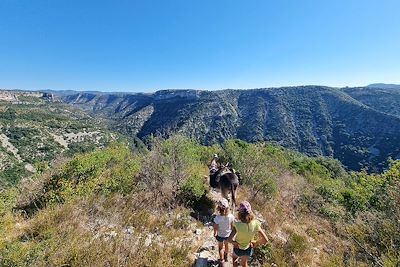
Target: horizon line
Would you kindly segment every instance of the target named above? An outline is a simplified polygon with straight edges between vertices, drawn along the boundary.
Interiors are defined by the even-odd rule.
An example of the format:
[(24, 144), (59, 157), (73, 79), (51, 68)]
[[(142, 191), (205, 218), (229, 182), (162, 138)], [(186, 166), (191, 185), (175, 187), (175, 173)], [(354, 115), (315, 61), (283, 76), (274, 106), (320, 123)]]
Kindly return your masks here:
[(370, 83), (372, 84), (357, 86), (335, 86), (316, 84), (291, 85), (273, 86), (260, 87), (248, 88), (229, 88), (211, 89), (181, 88), (158, 88), (151, 91), (135, 91), (127, 89), (127, 91), (107, 91), (88, 89), (53, 89), (49, 88), (43, 89), (32, 89), (10, 88), (0, 88), (0, 91), (22, 91), (31, 92), (52, 91), (57, 91), (61, 92), (63, 91), (82, 92), (105, 93), (154, 93), (160, 91), (172, 90), (177, 91), (189, 90), (198, 91), (212, 91), (235, 90), (244, 90), (267, 89), (273, 89), (295, 87), (315, 86), (318, 87), (343, 88), (362, 88), (374, 85), (391, 86), (400, 86), (400, 84), (388, 83)]

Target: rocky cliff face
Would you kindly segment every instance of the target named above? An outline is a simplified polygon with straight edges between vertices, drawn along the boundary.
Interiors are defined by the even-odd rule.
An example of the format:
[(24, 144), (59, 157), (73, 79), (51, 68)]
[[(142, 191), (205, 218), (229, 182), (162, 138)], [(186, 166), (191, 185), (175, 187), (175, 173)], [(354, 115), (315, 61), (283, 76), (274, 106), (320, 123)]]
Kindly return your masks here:
[[(32, 102), (36, 103), (44, 101), (51, 102), (55, 101), (52, 93), (42, 92), (40, 92), (33, 91), (33, 92), (28, 91), (12, 90), (0, 90), (0, 101), (12, 103), (16, 104), (19, 103), (27, 103), (32, 104)], [(34, 100), (36, 101), (31, 101)]]
[[(144, 140), (152, 134), (167, 136), (173, 133), (180, 133), (194, 138), (205, 144), (220, 143), (227, 139), (238, 138), (250, 142), (271, 141), (310, 155), (323, 155), (336, 157), (352, 170), (367, 167), (371, 170), (379, 170), (386, 166), (387, 157), (400, 158), (400, 119), (398, 111), (390, 109), (380, 97), (381, 92), (374, 88), (352, 88), (340, 89), (317, 86), (295, 87), (245, 90), (202, 91), (194, 90), (165, 90), (150, 94), (111, 94), (81, 93), (64, 97), (64, 101), (113, 120), (115, 127), (124, 132), (135, 135)], [(372, 95), (368, 90), (376, 90), (376, 95)]]

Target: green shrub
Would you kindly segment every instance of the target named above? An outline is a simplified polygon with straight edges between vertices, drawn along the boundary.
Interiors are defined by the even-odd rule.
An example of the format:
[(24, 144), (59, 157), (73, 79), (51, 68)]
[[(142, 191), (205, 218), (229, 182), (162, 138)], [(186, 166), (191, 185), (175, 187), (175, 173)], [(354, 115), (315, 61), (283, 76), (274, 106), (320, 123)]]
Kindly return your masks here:
[(6, 213), (10, 211), (11, 211), (15, 204), (17, 197), (17, 193), (15, 189), (7, 189), (9, 190), (0, 191), (0, 216), (2, 216)]
[(135, 189), (136, 181), (136, 175), (140, 172), (140, 167), (139, 163), (137, 159), (128, 159), (123, 161), (111, 169), (109, 176), (105, 181), (102, 187), (102, 192), (107, 193), (111, 193), (118, 192), (124, 195), (130, 193)]
[(125, 194), (134, 189), (135, 177), (139, 171), (140, 167), (137, 160), (133, 158), (131, 153), (128, 148), (121, 144), (114, 144), (107, 148), (78, 155), (64, 165), (59, 172), (55, 174), (45, 183), (44, 188), (45, 194), (40, 201), (42, 205), (48, 203), (58, 203), (63, 202), (68, 199), (73, 199), (81, 196), (88, 195), (95, 192), (102, 192), (108, 194), (113, 192), (117, 192)]
[(227, 161), (231, 162), (234, 168), (240, 172), (243, 183), (251, 188), (253, 196), (257, 196), (261, 193), (260, 195), (267, 198), (273, 197), (277, 191), (276, 182), (283, 173), (287, 162), (285, 159), (289, 155), (285, 155), (282, 149), (280, 149), (276, 146), (260, 143), (262, 144), (249, 144), (240, 140), (229, 140), (224, 143), (225, 155)]
[(48, 162), (44, 161), (38, 161), (40, 162), (36, 162), (34, 166), (36, 170), (36, 172), (40, 174), (44, 172), (48, 169), (49, 169), (49, 165)]
[(342, 201), (343, 199), (341, 192), (345, 187), (345, 183), (341, 180), (335, 179), (325, 179), (327, 180), (323, 180), (318, 184), (320, 185), (316, 185), (316, 192), (320, 194), (327, 202), (333, 203), (337, 203)]
[(207, 192), (208, 187), (205, 183), (203, 178), (199, 175), (195, 175), (190, 177), (186, 180), (180, 185), (179, 190), (178, 197), (181, 202), (189, 207), (193, 207), (204, 197)]
[(94, 143), (89, 141), (86, 141), (82, 142), (71, 143), (68, 145), (68, 149), (64, 151), (65, 156), (70, 157), (71, 157), (76, 154), (82, 153), (86, 153), (92, 151), (96, 149), (98, 145), (97, 145)]
[(338, 178), (342, 179), (346, 179), (348, 177), (348, 173), (347, 172), (344, 168), (341, 162), (335, 159), (324, 157), (318, 157), (315, 159), (316, 163), (317, 163), (325, 167), (330, 173), (331, 178), (338, 179)]
[(292, 253), (296, 254), (300, 254), (304, 252), (309, 246), (307, 239), (303, 236), (296, 233), (291, 233), (288, 240), (286, 247), (287, 250), (289, 254), (293, 254)]
[(6, 110), (5, 111), (0, 113), (0, 120), (3, 121), (9, 121), (11, 122), (16, 120), (17, 118), (17, 113), (14, 107), (8, 106)]
[(359, 194), (355, 191), (351, 189), (344, 189), (341, 193), (343, 199), (341, 203), (345, 206), (347, 210), (353, 214), (358, 211), (361, 210), (365, 210), (367, 202), (367, 199)]
[(24, 164), (20, 163), (14, 163), (11, 167), (1, 171), (0, 174), (0, 186), (2, 183), (4, 187), (7, 188), (11, 186), (16, 185), (21, 178), (21, 177), (25, 177), (30, 175), (31, 173), (25, 169)]
[(156, 203), (171, 206), (177, 205), (181, 201), (193, 203), (197, 201), (203, 194), (206, 187), (203, 176), (207, 174), (206, 170), (201, 162), (201, 147), (191, 140), (182, 136), (176, 135), (164, 141), (160, 139), (154, 138), (151, 143), (151, 149), (148, 153), (144, 153), (141, 160), (142, 166), (138, 182), (153, 194)]
[(324, 166), (318, 163), (313, 159), (309, 158), (299, 158), (301, 159), (297, 159), (290, 163), (290, 167), (298, 174), (304, 176), (309, 182), (313, 183), (317, 183), (321, 180), (327, 179), (331, 178), (331, 174), (329, 170)]
[(45, 248), (43, 245), (38, 244), (35, 242), (7, 242), (0, 250), (0, 266), (16, 266), (20, 267), (27, 266), (25, 267), (33, 266), (36, 261), (39, 257), (43, 255), (43, 252)]
[(261, 266), (267, 262), (272, 259), (273, 254), (272, 253), (272, 247), (271, 243), (267, 243), (254, 249), (253, 257), (254, 261), (258, 263)]
[(345, 209), (341, 206), (340, 205), (327, 203), (328, 204), (324, 204), (319, 210), (319, 213), (324, 217), (333, 221), (337, 221), (345, 216)]

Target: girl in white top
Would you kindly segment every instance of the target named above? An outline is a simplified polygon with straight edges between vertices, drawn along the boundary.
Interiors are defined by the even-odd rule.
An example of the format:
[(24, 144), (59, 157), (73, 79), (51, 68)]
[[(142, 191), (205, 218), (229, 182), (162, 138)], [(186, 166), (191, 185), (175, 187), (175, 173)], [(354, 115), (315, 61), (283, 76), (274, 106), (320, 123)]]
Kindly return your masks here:
[(214, 219), (214, 236), (218, 240), (219, 258), (219, 265), (223, 267), (224, 261), (227, 261), (228, 255), (228, 244), (227, 240), (231, 233), (232, 229), (232, 225), (234, 221), (234, 217), (229, 211), (229, 202), (224, 198), (218, 202), (217, 210), (219, 211), (219, 215), (216, 215)]

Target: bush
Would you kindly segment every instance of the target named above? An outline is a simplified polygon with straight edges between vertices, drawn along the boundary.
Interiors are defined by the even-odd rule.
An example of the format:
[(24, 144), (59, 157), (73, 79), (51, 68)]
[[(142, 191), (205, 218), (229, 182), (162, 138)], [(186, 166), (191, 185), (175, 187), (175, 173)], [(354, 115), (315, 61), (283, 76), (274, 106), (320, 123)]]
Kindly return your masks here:
[(24, 165), (21, 163), (14, 163), (11, 167), (1, 171), (0, 174), (0, 186), (7, 188), (11, 186), (16, 185), (21, 178), (21, 177), (25, 177), (30, 175), (31, 173), (25, 169)]
[(330, 173), (331, 178), (338, 179), (338, 178), (342, 179), (346, 179), (348, 177), (348, 173), (347, 172), (344, 168), (341, 162), (335, 159), (323, 157), (318, 157), (315, 159), (316, 163), (317, 163), (325, 167)]
[(320, 208), (319, 213), (324, 217), (333, 221), (337, 221), (345, 216), (345, 209), (341, 206), (336, 204), (332, 204), (326, 203), (328, 204), (325, 204)]
[(272, 245), (269, 243), (268, 243), (254, 249), (253, 259), (257, 264), (261, 266), (269, 260), (271, 260), (272, 256)]
[(153, 139), (151, 143), (151, 149), (148, 153), (144, 153), (141, 160), (142, 164), (142, 168), (139, 177), (139, 183), (152, 193), (155, 201), (155, 203), (172, 207), (177, 205), (183, 199), (192, 203), (202, 195), (205, 188), (203, 176), (208, 175), (201, 162), (201, 147), (189, 139), (178, 135), (163, 141), (159, 139)]
[(304, 176), (308, 181), (313, 183), (317, 183), (321, 180), (327, 179), (331, 178), (331, 174), (328, 169), (324, 166), (318, 163), (314, 160), (310, 158), (299, 158), (301, 159), (297, 159), (290, 163), (290, 167), (298, 174)]
[(355, 191), (351, 189), (344, 189), (341, 193), (343, 199), (341, 203), (346, 207), (346, 209), (354, 215), (357, 211), (361, 210), (365, 210), (367, 201), (366, 199)]
[(39, 194), (36, 199), (31, 200), (37, 205), (42, 207), (52, 203), (61, 203), (68, 200), (77, 198), (97, 192), (108, 194), (115, 192), (126, 194), (134, 189), (136, 184), (135, 178), (140, 168), (138, 162), (124, 145), (120, 144), (113, 144), (108, 148), (78, 155), (68, 162), (63, 165), (57, 172), (44, 173), (43, 178), (41, 191), (45, 194)]
[(27, 242), (21, 243), (15, 242), (11, 242), (6, 244), (0, 251), (0, 266), (33, 266), (36, 259), (42, 255), (45, 248), (43, 245), (39, 246), (33, 242)]
[(285, 159), (287, 155), (284, 155), (283, 150), (279, 149), (275, 146), (263, 144), (249, 144), (240, 140), (229, 140), (224, 143), (225, 155), (226, 159), (239, 171), (244, 184), (250, 187), (253, 196), (256, 197), (261, 193), (260, 195), (266, 198), (271, 198), (276, 194), (277, 190), (276, 180), (282, 175), (285, 168), (284, 167), (287, 163)]
[(195, 175), (190, 177), (181, 184), (179, 188), (178, 199), (185, 205), (189, 207), (195, 207), (206, 194), (208, 189), (208, 187), (205, 183), (203, 178), (199, 175)]
[(139, 172), (140, 166), (137, 159), (132, 158), (128, 158), (118, 164), (110, 170), (109, 177), (104, 181), (104, 185), (102, 186), (101, 191), (107, 194), (117, 192), (125, 195), (135, 190), (136, 188), (136, 176)]
[(306, 237), (303, 236), (296, 233), (291, 233), (289, 237), (289, 239), (287, 243), (286, 248), (289, 254), (293, 254), (292, 253), (296, 254), (300, 254), (304, 252), (308, 247), (309, 245), (307, 241)]
[(17, 194), (16, 190), (12, 189), (7, 189), (9, 190), (1, 191), (0, 192), (0, 216), (2, 216), (8, 212), (11, 211), (14, 206), (17, 199)]

